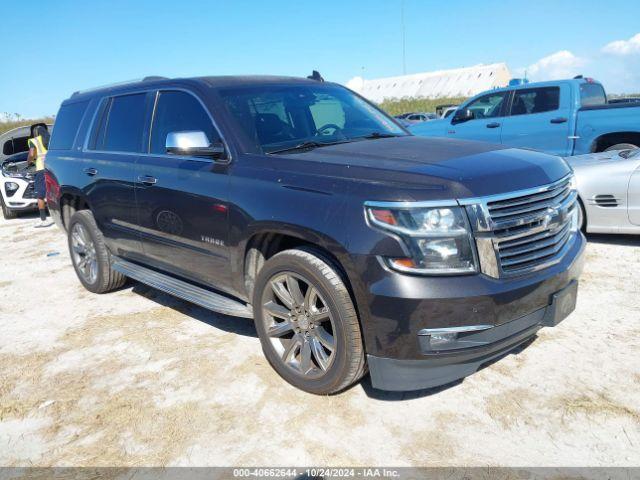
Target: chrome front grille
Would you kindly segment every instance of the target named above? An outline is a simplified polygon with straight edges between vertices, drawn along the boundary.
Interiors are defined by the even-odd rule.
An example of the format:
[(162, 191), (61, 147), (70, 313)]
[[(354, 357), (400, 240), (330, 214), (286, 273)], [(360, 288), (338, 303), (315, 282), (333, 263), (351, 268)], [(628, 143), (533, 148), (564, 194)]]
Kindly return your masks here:
[(487, 202), (488, 211), (491, 217), (495, 222), (500, 223), (526, 218), (528, 216), (536, 216), (541, 213), (562, 203), (570, 195), (570, 182), (568, 178), (556, 184), (549, 185), (547, 190), (517, 197)]
[(462, 202), (467, 208), (476, 238), (482, 271), (487, 274), (496, 278), (523, 274), (545, 268), (559, 262), (569, 248), (577, 226), (572, 222), (576, 206), (577, 192), (571, 188), (571, 178), (568, 176), (556, 182), (539, 188), (480, 199), (474, 199)]

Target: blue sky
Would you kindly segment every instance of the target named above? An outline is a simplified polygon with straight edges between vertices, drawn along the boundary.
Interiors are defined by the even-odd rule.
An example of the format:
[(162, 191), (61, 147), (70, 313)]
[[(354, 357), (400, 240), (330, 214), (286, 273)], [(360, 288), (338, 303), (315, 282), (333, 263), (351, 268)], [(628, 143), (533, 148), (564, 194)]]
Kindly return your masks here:
[[(246, 0), (125, 1), (5, 1), (2, 33), (5, 67), (0, 79), (0, 112), (17, 112), (27, 117), (55, 113), (61, 101), (75, 90), (150, 75), (181, 76), (258, 73), (263, 74), (306, 75), (316, 68), (328, 79), (342, 83), (357, 75), (372, 78), (402, 74), (401, 0), (250, 1)], [(528, 2), (405, 0), (406, 64), (409, 73), (505, 61), (516, 75), (526, 70), (533, 79), (550, 79), (579, 72), (602, 80), (608, 90), (616, 92), (640, 92), (640, 35), (640, 1), (532, 1)], [(26, 21), (35, 13), (39, 18), (30, 25)]]

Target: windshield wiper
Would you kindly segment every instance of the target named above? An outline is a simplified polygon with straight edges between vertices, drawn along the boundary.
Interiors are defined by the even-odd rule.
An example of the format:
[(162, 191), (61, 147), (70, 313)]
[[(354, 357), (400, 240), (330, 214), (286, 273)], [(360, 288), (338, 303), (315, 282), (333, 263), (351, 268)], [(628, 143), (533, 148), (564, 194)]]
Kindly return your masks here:
[(376, 131), (364, 136), (358, 137), (356, 138), (365, 139), (374, 139), (387, 138), (405, 136), (405, 135), (390, 133), (382, 132), (378, 132)]
[(305, 141), (294, 146), (267, 152), (269, 154), (274, 154), (294, 151), (303, 150), (309, 150), (321, 147), (339, 144), (342, 143), (346, 143), (345, 141), (329, 142)]

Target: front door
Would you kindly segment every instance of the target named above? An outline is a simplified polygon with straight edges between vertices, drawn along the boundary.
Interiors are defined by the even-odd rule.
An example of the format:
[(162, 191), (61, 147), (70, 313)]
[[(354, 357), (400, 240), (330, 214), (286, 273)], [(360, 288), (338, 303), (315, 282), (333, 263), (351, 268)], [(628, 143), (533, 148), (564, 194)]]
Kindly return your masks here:
[[(488, 142), (493, 143), (501, 143), (501, 137), (503, 114), (508, 92), (494, 92), (480, 97), (465, 106), (458, 109), (455, 114), (451, 116), (446, 133), (448, 137)], [(465, 110), (469, 110), (473, 115), (472, 119), (461, 121), (461, 115)]]
[(168, 154), (165, 147), (167, 134), (171, 132), (190, 131), (203, 131), (212, 143), (221, 139), (206, 109), (195, 96), (184, 91), (169, 90), (158, 92), (149, 137), (148, 153), (141, 156), (137, 163), (136, 174), (136, 193), (139, 228), (146, 262), (152, 265), (182, 277), (224, 290), (228, 288), (230, 276), (227, 241), (228, 229), (228, 183), (227, 166), (219, 164), (209, 158), (205, 158)]
[(566, 155), (572, 142), (569, 140), (571, 111), (569, 85), (563, 85), (562, 90), (557, 86), (515, 90), (510, 110), (510, 114), (503, 119), (502, 136), (502, 144), (520, 148), (530, 148), (557, 155)]

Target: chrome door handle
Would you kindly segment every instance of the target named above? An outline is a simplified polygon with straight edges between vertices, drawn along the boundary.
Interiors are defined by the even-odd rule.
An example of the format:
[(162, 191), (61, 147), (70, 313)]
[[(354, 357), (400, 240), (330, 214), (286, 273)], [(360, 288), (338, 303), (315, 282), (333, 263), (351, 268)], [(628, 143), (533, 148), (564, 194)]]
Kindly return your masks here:
[(154, 177), (147, 175), (140, 175), (142, 176), (138, 176), (138, 181), (146, 185), (153, 185), (157, 183), (157, 179)]
[(98, 172), (97, 169), (93, 168), (85, 168), (84, 170), (83, 168), (83, 173), (84, 173), (89, 176), (93, 176), (97, 175)]

